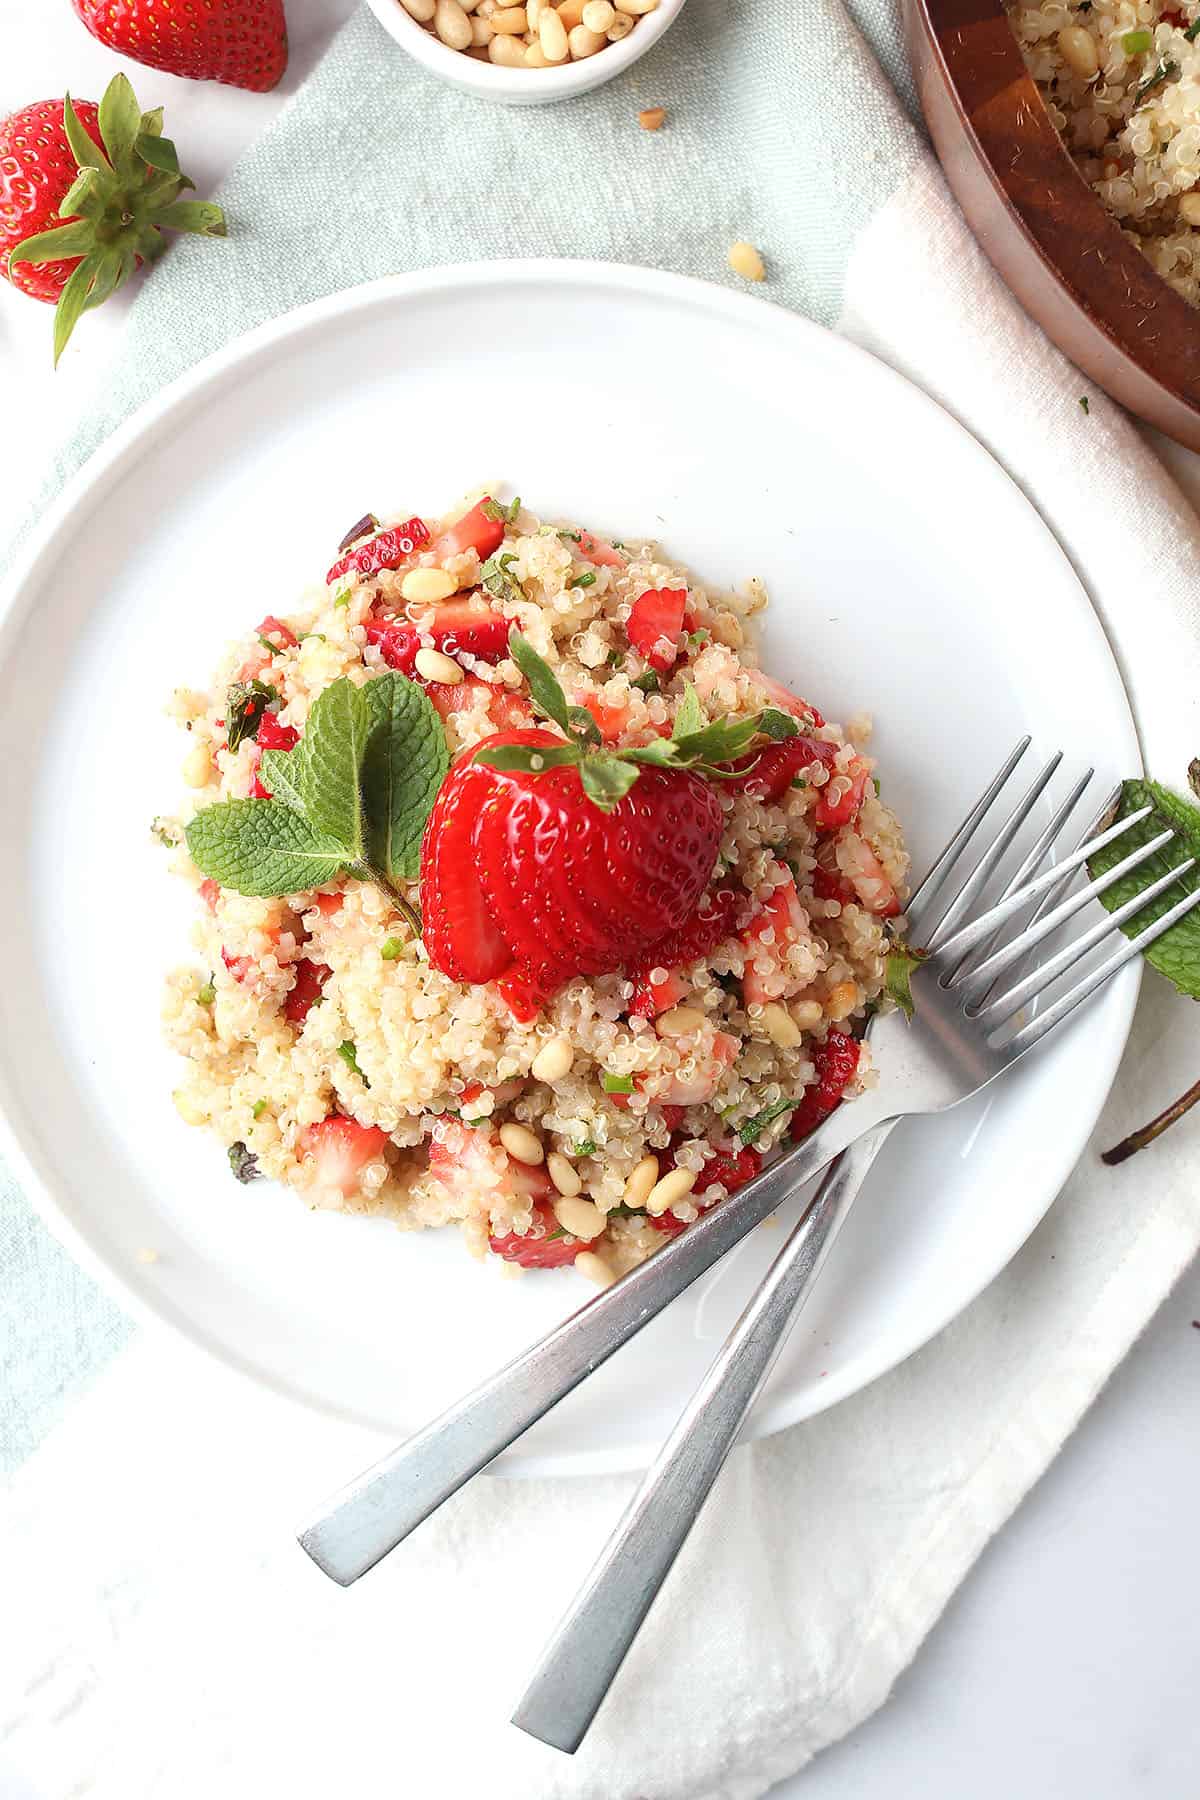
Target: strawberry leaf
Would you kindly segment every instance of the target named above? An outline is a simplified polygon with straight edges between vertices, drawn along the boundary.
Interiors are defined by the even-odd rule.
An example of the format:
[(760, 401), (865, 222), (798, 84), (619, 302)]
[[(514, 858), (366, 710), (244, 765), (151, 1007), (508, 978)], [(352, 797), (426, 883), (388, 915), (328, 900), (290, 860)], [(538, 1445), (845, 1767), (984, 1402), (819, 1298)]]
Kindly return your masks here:
[(70, 221), (77, 215), (93, 222), (101, 218), (111, 195), (107, 192), (99, 171), (93, 168), (84, 168), (79, 174), (65, 195), (58, 209), (59, 216)]
[(514, 626), (509, 635), (509, 654), (529, 683), (532, 700), (536, 709), (559, 726), (565, 732), (570, 733), (569, 709), (563, 690), (550, 668), (518, 629)]
[(573, 743), (557, 746), (501, 745), (478, 750), (472, 760), (503, 772), (539, 773), (546, 769), (581, 762), (580, 750)]
[(25, 239), (14, 247), (9, 258), (11, 263), (48, 261), (88, 254), (94, 247), (95, 240), (93, 227), (87, 219), (79, 218)]
[(68, 92), (64, 102), (64, 133), (77, 165), (81, 168), (92, 167), (103, 170), (110, 169), (104, 153), (95, 143), (82, 122)]
[(362, 786), (368, 862), (394, 881), (415, 879), (419, 873), (421, 840), (425, 822), (449, 766), (448, 746), (442, 723), (424, 690), (399, 672), (378, 676), (361, 688), (370, 721), (362, 763)]
[(179, 178), (180, 172), (177, 152), (173, 141), (159, 135), (151, 135), (143, 132), (135, 140), (135, 152), (147, 166)]
[(157, 226), (204, 235), (222, 237), (226, 235), (226, 223), (221, 208), (211, 203), (195, 201), (175, 201), (157, 213), (154, 222)]
[(92, 255), (82, 261), (67, 280), (57, 303), (54, 322), (53, 359), (56, 366), (86, 305), (96, 272), (96, 262)]
[[(1154, 809), (1145, 820), (1087, 859), (1093, 879), (1106, 871), (1167, 827), (1175, 830), (1176, 838), (1100, 896), (1103, 907), (1112, 912), (1189, 856), (1200, 858), (1200, 807), (1156, 782), (1130, 779), (1123, 784), (1115, 816), (1118, 820), (1148, 804)], [(1146, 959), (1184, 994), (1194, 999), (1200, 998), (1200, 923), (1194, 911), (1179, 921), (1145, 952)], [(1170, 887), (1120, 928), (1130, 938), (1164, 915), (1195, 883), (1195, 871)]]
[(215, 804), (199, 812), (185, 830), (191, 858), (204, 875), (243, 895), (267, 897), (312, 889), (332, 879), (349, 859), (341, 843), (319, 832), (294, 810), (273, 801), (235, 800)]
[(128, 78), (119, 72), (110, 81), (99, 104), (98, 115), (99, 129), (111, 164), (118, 173), (127, 178), (135, 173), (134, 145), (141, 131), (141, 113)]
[(673, 739), (677, 741), (701, 731), (706, 725), (706, 716), (696, 691), (691, 682), (686, 682), (684, 695), (677, 712), (671, 735)]
[(613, 754), (601, 753), (586, 757), (580, 764), (580, 777), (583, 788), (589, 799), (603, 811), (611, 811), (629, 791), (637, 780), (637, 768)]

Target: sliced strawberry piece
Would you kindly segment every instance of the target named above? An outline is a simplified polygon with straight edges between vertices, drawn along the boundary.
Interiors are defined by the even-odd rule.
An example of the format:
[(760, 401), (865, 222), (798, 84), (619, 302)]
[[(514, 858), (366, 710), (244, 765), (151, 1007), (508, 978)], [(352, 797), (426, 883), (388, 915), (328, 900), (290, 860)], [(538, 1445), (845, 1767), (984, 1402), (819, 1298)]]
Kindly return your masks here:
[(766, 691), (772, 704), (814, 728), (821, 729), (826, 723), (825, 719), (811, 703), (799, 698), (777, 681), (756, 669), (753, 679)]
[(531, 972), (514, 963), (511, 967), (497, 978), (492, 985), (516, 1020), (521, 1023), (529, 1023), (539, 1015), (558, 983), (548, 987), (538, 981)]
[[(514, 961), (513, 953), (490, 915), (474, 862), (473, 833), (480, 810), (497, 782), (496, 772), (473, 761), (474, 749), (459, 758), (439, 790), (425, 827), (421, 858), (425, 945), (431, 965), (458, 982), (484, 983), (503, 973)], [(538, 732), (519, 737), (519, 741), (542, 742), (546, 734)]]
[(696, 1190), (702, 1193), (710, 1186), (716, 1184), (723, 1185), (729, 1193), (736, 1191), (761, 1172), (763, 1161), (762, 1155), (756, 1149), (747, 1147), (737, 1151), (720, 1151), (704, 1165), (696, 1184)]
[(316, 1124), (303, 1128), (297, 1136), (297, 1146), (303, 1157), (311, 1156), (316, 1164), (319, 1186), (337, 1189), (348, 1199), (360, 1190), (360, 1173), (367, 1164), (382, 1157), (389, 1137), (380, 1127), (362, 1125), (353, 1119), (340, 1114), (333, 1114)]
[(319, 893), (314, 897), (313, 906), (325, 917), (331, 917), (340, 912), (343, 906), (345, 895), (341, 892), (333, 893)]
[(535, 722), (531, 706), (523, 695), (498, 684), (491, 684), (469, 677), (459, 684), (422, 683), (431, 702), (444, 721), (461, 711), (472, 710), (481, 696), (485, 696), (488, 714), (496, 730), (505, 733), (532, 728)]
[(499, 548), (504, 536), (504, 525), (502, 521), (490, 518), (484, 510), (485, 503), (495, 506), (495, 502), (486, 497), (453, 525), (439, 535), (430, 547), (438, 562), (443, 562), (449, 558), (473, 549), (483, 562)]
[(901, 912), (901, 901), (877, 856), (865, 839), (855, 832), (843, 831), (836, 841), (835, 853), (839, 869), (852, 885), (852, 898), (856, 898), (866, 910), (878, 917), (895, 917)]
[(492, 1254), (528, 1269), (550, 1269), (571, 1265), (585, 1244), (563, 1231), (549, 1204), (535, 1205), (531, 1227), (525, 1235), (512, 1233), (488, 1238)]
[(490, 607), (477, 594), (437, 606), (417, 624), (387, 616), (367, 619), (365, 628), (368, 642), (377, 644), (386, 663), (411, 677), (415, 675), (415, 661), (423, 636), (432, 637), (434, 647), (446, 655), (467, 654), (493, 665), (507, 657), (510, 623), (504, 616)]
[(687, 985), (678, 975), (668, 971), (664, 979), (658, 982), (652, 981), (649, 973), (645, 971), (634, 976), (634, 994), (627, 1010), (631, 1016), (653, 1018), (680, 1003), (688, 992)]
[(254, 966), (251, 958), (244, 956), (231, 956), (227, 949), (223, 947), (221, 952), (223, 964), (237, 982), (243, 983), (248, 979)]
[(385, 569), (398, 569), (410, 560), (429, 540), (429, 530), (420, 518), (414, 517), (402, 525), (385, 530), (340, 558), (328, 571), (326, 577), (327, 586), (352, 571), (368, 577)]
[(850, 788), (836, 799), (832, 798), (829, 791), (832, 782), (820, 788), (813, 816), (817, 830), (827, 832), (837, 830), (853, 821), (861, 808), (869, 778), (869, 769), (858, 759), (854, 759), (846, 773), (850, 781)]
[(255, 740), (261, 750), (269, 749), (287, 751), (293, 749), (300, 739), (300, 733), (295, 727), (281, 724), (276, 713), (268, 711), (262, 715)]
[(781, 798), (804, 769), (818, 762), (829, 768), (833, 767), (837, 754), (837, 746), (801, 735), (746, 754), (726, 766), (736, 773), (722, 781), (723, 792), (747, 793), (767, 802), (773, 802)]
[(790, 877), (784, 884), (775, 888), (771, 898), (741, 934), (747, 957), (741, 985), (746, 1004), (763, 1004), (785, 997), (797, 989), (787, 961), (787, 953), (794, 944), (811, 936), (808, 919), (799, 901), (794, 881)]
[(256, 634), (261, 638), (266, 638), (275, 643), (277, 649), (295, 648), (299, 640), (288, 626), (273, 615), (267, 615), (256, 628)]
[(415, 658), (420, 646), (419, 633), (413, 625), (388, 618), (368, 618), (365, 622), (367, 642), (377, 645), (387, 665), (411, 678), (415, 675)]
[(831, 1028), (823, 1044), (814, 1047), (813, 1058), (817, 1072), (817, 1081), (805, 1089), (803, 1097), (793, 1112), (789, 1129), (793, 1140), (798, 1141), (811, 1133), (840, 1103), (847, 1087), (857, 1071), (860, 1054), (859, 1041)]
[(295, 982), (285, 1001), (283, 1009), (285, 1017), (293, 1023), (302, 1023), (313, 1006), (321, 996), (323, 988), (333, 972), (329, 967), (307, 958), (301, 958), (295, 965)]
[(630, 646), (658, 672), (665, 672), (673, 666), (678, 654), (678, 640), (682, 631), (688, 590), (682, 589), (650, 589), (642, 593), (634, 603), (625, 628)]
[(849, 883), (818, 864), (812, 875), (812, 887), (815, 898), (826, 900), (835, 900), (842, 904), (856, 903), (858, 897)]
[(211, 878), (206, 878), (199, 886), (198, 892), (204, 904), (211, 913), (215, 913), (221, 890), (219, 884)]
[(611, 705), (592, 695), (582, 699), (581, 703), (592, 716), (605, 743), (617, 743), (628, 726), (632, 710), (627, 704)]
[(596, 566), (608, 566), (620, 568), (625, 567), (625, 560), (611, 544), (586, 530), (580, 530), (574, 554)]

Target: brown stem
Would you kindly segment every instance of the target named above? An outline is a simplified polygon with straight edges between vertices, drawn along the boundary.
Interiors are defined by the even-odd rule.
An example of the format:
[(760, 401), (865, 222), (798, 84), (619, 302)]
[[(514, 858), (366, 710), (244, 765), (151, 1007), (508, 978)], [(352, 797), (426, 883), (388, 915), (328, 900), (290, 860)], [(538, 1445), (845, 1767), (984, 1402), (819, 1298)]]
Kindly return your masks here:
[(1119, 1164), (1151, 1143), (1200, 1100), (1200, 1081), (1197, 1081), (1187, 1092), (1145, 1126), (1131, 1134), (1111, 1149), (1102, 1155), (1102, 1161), (1109, 1165)]

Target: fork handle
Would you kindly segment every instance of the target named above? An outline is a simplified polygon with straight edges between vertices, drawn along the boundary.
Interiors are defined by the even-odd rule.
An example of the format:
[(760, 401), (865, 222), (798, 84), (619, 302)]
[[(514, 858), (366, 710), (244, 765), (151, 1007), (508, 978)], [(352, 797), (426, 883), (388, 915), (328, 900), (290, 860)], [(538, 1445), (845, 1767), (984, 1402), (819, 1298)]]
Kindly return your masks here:
[(700, 1511), (754, 1401), (818, 1277), (833, 1241), (895, 1120), (872, 1129), (843, 1154), (783, 1246), (763, 1282), (730, 1333), (661, 1450), (544, 1655), (513, 1716), (513, 1723), (547, 1744), (572, 1754), (580, 1745)]
[(298, 1536), (300, 1544), (326, 1574), (345, 1587), (357, 1579), (594, 1370), (847, 1145), (878, 1122), (882, 1106), (873, 1090), (833, 1114), (811, 1136), (691, 1225), (689, 1229), (582, 1308), (326, 1502)]

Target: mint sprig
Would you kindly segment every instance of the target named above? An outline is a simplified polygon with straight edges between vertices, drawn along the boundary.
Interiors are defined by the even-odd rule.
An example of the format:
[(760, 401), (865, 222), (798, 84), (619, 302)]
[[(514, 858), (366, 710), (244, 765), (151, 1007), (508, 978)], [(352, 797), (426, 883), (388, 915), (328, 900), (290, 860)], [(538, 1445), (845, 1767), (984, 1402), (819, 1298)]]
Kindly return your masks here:
[(670, 738), (656, 738), (648, 744), (615, 750), (602, 745), (594, 719), (586, 708), (571, 707), (554, 673), (515, 626), (509, 634), (509, 653), (528, 682), (534, 709), (564, 733), (562, 746), (506, 745), (479, 749), (473, 760), (501, 770), (538, 774), (554, 766), (577, 765), (584, 793), (601, 810), (611, 812), (637, 781), (640, 766), (692, 770), (711, 779), (726, 779), (732, 772), (719, 766), (740, 756), (758, 740), (779, 741), (797, 734), (799, 727), (794, 717), (774, 707), (747, 718), (708, 720), (693, 688), (687, 685)]
[(399, 672), (388, 672), (359, 687), (343, 677), (324, 690), (312, 708), (304, 735), (292, 751), (265, 751), (260, 769), (273, 794), (270, 800), (229, 800), (201, 810), (186, 829), (189, 851), (201, 873), (242, 894), (268, 898), (319, 887), (343, 872), (381, 886), (418, 937), (422, 930), (420, 916), (396, 884), (416, 878), (423, 827), (449, 763), (443, 724), (424, 691)]

